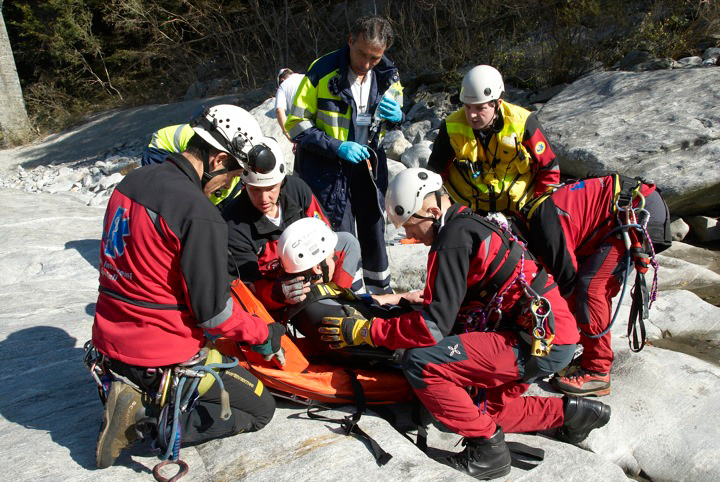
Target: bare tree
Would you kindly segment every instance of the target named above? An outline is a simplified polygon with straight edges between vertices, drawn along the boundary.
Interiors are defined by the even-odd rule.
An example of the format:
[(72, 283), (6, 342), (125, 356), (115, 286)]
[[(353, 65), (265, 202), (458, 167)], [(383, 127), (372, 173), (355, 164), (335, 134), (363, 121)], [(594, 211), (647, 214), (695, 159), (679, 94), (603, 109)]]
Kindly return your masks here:
[(16, 66), (2, 12), (3, 0), (0, 0), (0, 129), (5, 137), (21, 139), (29, 135), (30, 129), (27, 113), (17, 72)]

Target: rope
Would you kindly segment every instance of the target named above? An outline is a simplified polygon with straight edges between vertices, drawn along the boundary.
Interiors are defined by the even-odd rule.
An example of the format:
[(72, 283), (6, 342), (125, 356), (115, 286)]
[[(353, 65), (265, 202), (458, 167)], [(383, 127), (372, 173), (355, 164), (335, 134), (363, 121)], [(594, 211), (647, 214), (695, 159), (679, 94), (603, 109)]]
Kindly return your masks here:
[[(188, 473), (187, 464), (179, 458), (180, 454), (182, 435), (179, 423), (181, 412), (190, 412), (194, 407), (194, 403), (197, 399), (197, 387), (204, 376), (208, 374), (214, 377), (221, 391), (221, 397), (222, 405), (221, 418), (226, 421), (232, 415), (229, 406), (229, 398), (220, 375), (216, 370), (226, 370), (236, 367), (240, 361), (236, 358), (229, 362), (195, 366), (191, 368), (179, 366), (173, 369), (178, 377), (178, 383), (173, 393), (171, 404), (173, 409), (172, 427), (165, 452), (160, 458), (164, 460), (154, 467), (153, 474), (158, 482), (175, 481)], [(159, 469), (171, 462), (178, 464), (181, 468), (178, 474), (169, 480), (159, 475)], [(191, 384), (187, 390), (183, 390), (189, 379)], [(159, 434), (164, 433), (160, 429)]]

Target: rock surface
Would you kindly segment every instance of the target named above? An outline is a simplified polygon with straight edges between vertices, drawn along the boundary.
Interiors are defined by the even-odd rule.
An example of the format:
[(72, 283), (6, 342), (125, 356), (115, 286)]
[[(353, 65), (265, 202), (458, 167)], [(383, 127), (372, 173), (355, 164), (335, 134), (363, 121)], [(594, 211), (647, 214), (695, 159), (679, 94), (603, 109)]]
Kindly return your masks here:
[(578, 80), (550, 100), (539, 113), (539, 117), (548, 134), (564, 173), (581, 177), (594, 173), (620, 172), (630, 176), (641, 176), (660, 186), (673, 214), (679, 216), (701, 212), (720, 206), (720, 91), (713, 86), (720, 85), (720, 68), (699, 68), (667, 71), (634, 73), (628, 72), (599, 72)]
[[(148, 480), (157, 459), (141, 444), (123, 454), (112, 468), (100, 471), (94, 469), (94, 447), (102, 409), (93, 382), (82, 365), (82, 345), (90, 336), (97, 292), (97, 265), (104, 208), (96, 206), (106, 200), (116, 180), (133, 168), (134, 153), (145, 141), (133, 141), (133, 135), (140, 139), (192, 109), (192, 102), (101, 114), (88, 124), (50, 138), (42, 144), (0, 152), (0, 205), (6, 207), (0, 221), (0, 344), (0, 381), (8, 388), (0, 400), (0, 447), (4, 456), (4, 470), (15, 480)], [(572, 479), (592, 481), (628, 480), (627, 475), (654, 480), (715, 480), (720, 472), (720, 427), (712, 421), (720, 402), (720, 309), (697, 298), (702, 290), (720, 293), (720, 256), (717, 252), (678, 242), (660, 256), (660, 296), (651, 312), (648, 327), (650, 343), (639, 355), (630, 353), (624, 333), (628, 310), (626, 297), (612, 336), (616, 353), (611, 394), (602, 400), (612, 406), (613, 415), (609, 425), (595, 432), (578, 448), (541, 436), (509, 434), (508, 439), (545, 449), (546, 460), (530, 472), (515, 467), (505, 479), (526, 481)], [(183, 449), (182, 456), (192, 470), (184, 480), (362, 480), (470, 480), (427, 457), (384, 420), (370, 412), (359, 424), (395, 457), (380, 469), (362, 441), (343, 435), (335, 426), (308, 420), (302, 407), (281, 402), (274, 419), (266, 429)], [(400, 291), (423, 288), (428, 246), (395, 244), (388, 249), (394, 285)], [(432, 456), (459, 451), (458, 436), (432, 428), (429, 435)], [(277, 125), (268, 102), (256, 110), (267, 134)], [(531, 388), (530, 393), (555, 395), (546, 382)], [(112, 137), (119, 123), (128, 123), (122, 138)], [(574, 88), (572, 84), (550, 102), (563, 98)], [(33, 169), (54, 158), (58, 165)], [(418, 107), (418, 117), (436, 118)], [(437, 105), (448, 106), (445, 97), (439, 95)]]

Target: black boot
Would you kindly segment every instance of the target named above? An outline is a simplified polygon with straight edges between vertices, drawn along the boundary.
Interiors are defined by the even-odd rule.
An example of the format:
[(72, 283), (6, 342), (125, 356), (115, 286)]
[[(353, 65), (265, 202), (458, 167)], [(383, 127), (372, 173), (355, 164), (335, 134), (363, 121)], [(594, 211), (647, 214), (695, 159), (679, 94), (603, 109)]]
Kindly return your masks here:
[(609, 406), (598, 401), (571, 395), (565, 395), (564, 422), (558, 433), (560, 439), (569, 443), (576, 444), (583, 441), (593, 429), (601, 427), (607, 424), (610, 418), (611, 410)]
[(489, 480), (507, 475), (511, 469), (511, 457), (510, 452), (505, 442), (503, 430), (499, 427), (491, 438), (466, 438), (463, 442), (466, 447), (464, 451), (453, 456), (437, 459), (442, 463), (473, 477), (480, 480)]

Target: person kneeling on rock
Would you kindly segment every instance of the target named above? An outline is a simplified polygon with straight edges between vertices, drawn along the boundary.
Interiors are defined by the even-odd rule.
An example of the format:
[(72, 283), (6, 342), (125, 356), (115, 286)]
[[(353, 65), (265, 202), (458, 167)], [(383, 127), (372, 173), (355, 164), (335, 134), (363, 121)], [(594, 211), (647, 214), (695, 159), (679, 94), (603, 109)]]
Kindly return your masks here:
[[(430, 246), (427, 278), (422, 309), (390, 318), (367, 318), (356, 313), (324, 318), (321, 338), (335, 348), (365, 344), (393, 349), (404, 348), (403, 369), (415, 392), (434, 417), (453, 431), (465, 437), (466, 450), (439, 461), (480, 480), (506, 475), (510, 470), (510, 453), (504, 439), (504, 432), (529, 432), (559, 427), (560, 437), (572, 443), (583, 441), (591, 430), (605, 425), (610, 419), (610, 407), (600, 402), (567, 395), (563, 397), (521, 397), (531, 383), (553, 374), (571, 361), (579, 338), (575, 321), (552, 279), (529, 254), (518, 240), (505, 229), (459, 205), (453, 204), (442, 190), (442, 177), (426, 169), (413, 168), (400, 172), (388, 188), (386, 207), (390, 219), (398, 227), (402, 225), (408, 235)], [(479, 398), (474, 400), (466, 387), (478, 390)]]
[[(272, 419), (276, 406), (272, 396), (254, 375), (223, 356), (207, 340), (220, 336), (248, 344), (267, 356), (278, 356), (284, 326), (267, 323), (245, 311), (230, 295), (230, 280), (227, 273), (227, 228), (218, 210), (205, 198), (202, 187), (213, 175), (232, 164), (246, 160), (259, 127), (250, 114), (236, 105), (218, 105), (203, 112), (190, 123), (195, 134), (184, 152), (172, 155), (164, 162), (133, 171), (120, 182), (110, 198), (105, 217), (100, 252), (100, 285), (92, 333), (91, 363), (105, 406), (96, 447), (96, 463), (99, 468), (110, 467), (123, 450), (137, 440), (140, 432), (170, 446), (199, 442), (262, 429)], [(185, 393), (181, 389), (184, 377), (195, 376), (186, 386), (195, 388)], [(95, 368), (103, 366), (99, 378)], [(187, 394), (193, 398), (181, 404)]]
[(422, 293), (418, 290), (403, 294), (395, 294), (357, 295), (349, 289), (340, 287), (332, 281), (336, 266), (335, 248), (338, 237), (323, 221), (315, 218), (305, 218), (294, 222), (282, 234), (278, 240), (277, 251), (285, 276), (290, 279), (299, 279), (309, 285), (309, 289), (300, 302), (288, 307), (284, 315), (286, 320), (310, 342), (313, 353), (343, 364), (359, 363), (363, 365), (372, 360), (392, 362), (399, 362), (399, 354), (387, 349), (355, 346), (337, 350), (330, 349), (326, 343), (322, 341), (318, 329), (322, 324), (323, 318), (357, 313), (361, 316), (370, 317), (388, 317), (413, 310), (412, 305), (422, 303)]

